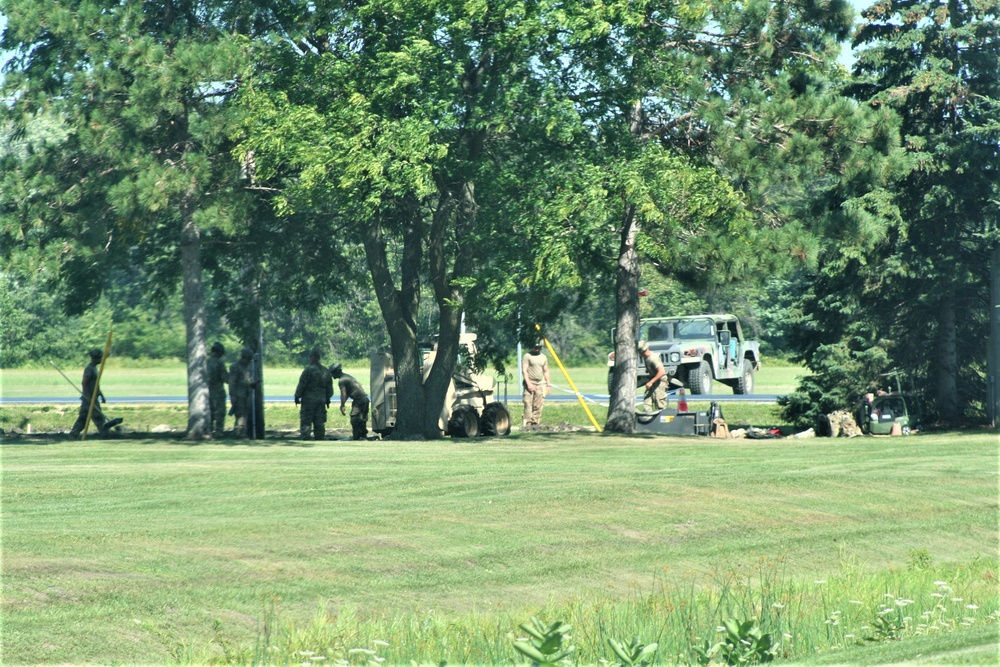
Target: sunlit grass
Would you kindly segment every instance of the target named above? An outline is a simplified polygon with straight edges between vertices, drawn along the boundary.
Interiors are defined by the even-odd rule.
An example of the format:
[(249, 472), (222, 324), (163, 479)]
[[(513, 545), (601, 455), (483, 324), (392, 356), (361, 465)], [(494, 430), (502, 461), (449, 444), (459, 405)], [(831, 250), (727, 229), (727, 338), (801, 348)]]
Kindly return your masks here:
[(356, 662), (373, 640), (389, 642), (376, 653), (395, 661), (492, 663), (511, 659), (510, 641), (530, 615), (577, 624), (574, 639), (589, 660), (604, 657), (603, 637), (664, 642), (662, 660), (672, 660), (694, 641), (712, 638), (722, 615), (754, 616), (798, 655), (849, 649), (885, 607), (908, 616), (904, 641), (937, 632), (975, 630), (996, 610), (997, 443), (993, 433), (827, 441), (743, 441), (516, 432), (507, 438), (432, 442), (308, 443), (289, 438), (250, 443), (193, 444), (179, 440), (19, 441), (1, 446), (3, 498), (4, 664), (213, 662), (291, 664), (297, 650)]

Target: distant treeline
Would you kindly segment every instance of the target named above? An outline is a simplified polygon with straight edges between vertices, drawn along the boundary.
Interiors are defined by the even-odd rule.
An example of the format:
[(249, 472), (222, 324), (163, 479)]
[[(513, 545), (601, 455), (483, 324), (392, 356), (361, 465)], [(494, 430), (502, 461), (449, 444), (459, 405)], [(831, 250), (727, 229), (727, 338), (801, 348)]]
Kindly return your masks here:
[[(161, 300), (152, 299), (142, 280), (133, 275), (119, 274), (94, 307), (80, 316), (66, 316), (61, 292), (43, 280), (3, 273), (0, 294), (0, 368), (14, 368), (49, 362), (78, 363), (90, 348), (103, 346), (109, 330), (113, 330), (113, 356), (135, 360), (185, 359), (186, 350), (185, 329), (179, 291)], [(370, 291), (359, 286), (350, 299), (324, 304), (315, 312), (265, 311), (262, 321), (266, 362), (271, 364), (295, 366), (304, 363), (307, 349), (320, 348), (325, 356), (346, 359), (365, 359), (374, 350), (389, 344), (376, 299)], [(660, 316), (706, 312), (734, 312), (742, 318), (747, 335), (761, 340), (765, 354), (785, 355), (784, 328), (795, 286), (787, 281), (773, 281), (765, 289), (733, 289), (697, 296), (651, 270), (646, 273), (643, 316)], [(565, 362), (574, 365), (603, 364), (611, 346), (611, 331), (614, 321), (613, 294), (595, 296), (580, 304), (549, 329), (549, 338)], [(219, 340), (232, 352), (242, 345), (214, 305), (220, 295), (208, 289), (209, 343)], [(517, 350), (514, 332), (505, 340), (496, 341), (500, 349)], [(422, 327), (429, 332), (436, 323), (430, 315)]]

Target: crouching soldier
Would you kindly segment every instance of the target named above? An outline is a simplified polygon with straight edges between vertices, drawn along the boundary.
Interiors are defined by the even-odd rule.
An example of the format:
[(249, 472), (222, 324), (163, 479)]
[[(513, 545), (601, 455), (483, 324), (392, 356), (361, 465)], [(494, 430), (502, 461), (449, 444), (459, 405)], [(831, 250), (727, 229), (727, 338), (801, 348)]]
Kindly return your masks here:
[(323, 440), (325, 436), (326, 411), (330, 404), (333, 392), (331, 375), (327, 369), (320, 364), (320, 354), (318, 350), (313, 350), (309, 356), (309, 365), (302, 371), (294, 396), (296, 406), (300, 404), (300, 432), (303, 439)]
[(102, 350), (95, 348), (89, 351), (90, 363), (85, 367), (82, 380), (81, 404), (77, 419), (70, 432), (70, 437), (78, 438), (86, 425), (87, 417), (95, 391), (100, 402), (94, 401), (91, 416), (91, 421), (102, 435), (107, 435), (110, 429), (122, 424), (123, 418), (118, 418), (107, 421), (98, 403), (105, 403), (106, 399), (98, 384), (99, 372), (98, 368), (103, 358)]
[(368, 431), (367, 424), (370, 400), (361, 385), (353, 376), (343, 373), (341, 364), (337, 363), (330, 367), (331, 375), (338, 380), (341, 396), (340, 412), (346, 415), (346, 402), (349, 397), (352, 401), (352, 409), (350, 415), (350, 421), (352, 428), (352, 440), (366, 440)]

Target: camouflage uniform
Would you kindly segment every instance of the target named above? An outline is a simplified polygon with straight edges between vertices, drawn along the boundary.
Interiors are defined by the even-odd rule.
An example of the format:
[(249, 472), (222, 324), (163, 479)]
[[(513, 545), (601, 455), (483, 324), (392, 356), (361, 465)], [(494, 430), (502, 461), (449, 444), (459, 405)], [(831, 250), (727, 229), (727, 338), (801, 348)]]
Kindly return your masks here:
[(224, 431), (224, 424), (226, 412), (226, 389), (225, 384), (227, 377), (227, 371), (222, 356), (226, 352), (221, 343), (216, 342), (212, 347), (212, 354), (207, 361), (207, 369), (209, 393), (211, 430), (214, 436), (219, 437)]
[(106, 400), (98, 385), (99, 370), (98, 365), (103, 357), (103, 352), (95, 348), (89, 352), (91, 362), (85, 367), (82, 380), (82, 388), (81, 403), (77, 419), (70, 432), (71, 437), (76, 438), (80, 436), (86, 424), (87, 416), (95, 389), (97, 390), (97, 398), (94, 402), (91, 414), (91, 423), (95, 425), (100, 433), (107, 434), (108, 430), (121, 423), (122, 418), (107, 421), (100, 407), (100, 403)]
[(304, 369), (300, 377), (295, 393), (295, 405), (301, 404), (300, 413), (300, 434), (303, 439), (323, 440), (325, 436), (326, 410), (330, 403), (333, 391), (332, 386), (332, 381), (329, 371), (319, 363), (319, 354), (315, 352), (310, 355), (310, 365)]
[(234, 428), (233, 433), (236, 438), (243, 438), (248, 437), (248, 422), (251, 399), (251, 390), (255, 384), (251, 371), (251, 363), (254, 354), (249, 348), (242, 348), (240, 360), (230, 366), (229, 379), (228, 383), (231, 406), (231, 412), (234, 417)]
[(540, 352), (540, 346), (535, 346), (530, 353), (524, 355), (522, 362), (523, 386), (524, 426), (539, 425), (546, 394), (549, 386), (549, 371), (546, 356)]
[[(650, 386), (646, 387), (643, 406), (644, 412), (657, 412), (666, 407), (667, 398), (666, 379), (665, 375), (658, 379)], [(639, 349), (640, 353), (643, 357), (647, 375), (652, 379), (663, 372), (663, 365), (658, 354), (649, 352), (648, 345), (640, 340)]]
[(341, 396), (341, 412), (344, 413), (347, 399), (350, 398), (352, 402), (350, 421), (352, 428), (352, 440), (363, 440), (367, 438), (368, 429), (367, 424), (369, 412), (370, 400), (359, 381), (349, 374), (344, 374), (340, 364), (334, 364), (331, 368), (331, 374), (338, 380)]

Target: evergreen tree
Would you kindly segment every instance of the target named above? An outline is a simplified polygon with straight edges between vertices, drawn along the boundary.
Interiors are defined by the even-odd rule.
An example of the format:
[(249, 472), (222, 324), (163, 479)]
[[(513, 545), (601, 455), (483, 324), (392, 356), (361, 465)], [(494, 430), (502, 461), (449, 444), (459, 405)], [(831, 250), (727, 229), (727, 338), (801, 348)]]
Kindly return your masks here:
[(203, 240), (240, 222), (240, 166), (229, 155), (228, 137), (234, 118), (227, 100), (234, 90), (242, 46), (232, 36), (239, 26), (257, 17), (260, 3), (179, 0), (106, 2), (97, 0), (37, 2), (2, 0), (0, 10), (9, 19), (0, 47), (15, 53), (6, 70), (5, 89), (13, 102), (3, 112), (21, 127), (29, 127), (41, 114), (62, 121), (66, 138), (22, 157), (15, 165), (20, 191), (4, 193), (7, 234), (57, 256), (59, 276), (68, 289), (67, 310), (77, 314), (97, 301), (113, 266), (142, 265), (152, 278), (146, 286), (153, 292), (170, 292), (179, 282), (183, 295), (189, 399), (188, 438), (202, 438), (208, 433), (208, 396), (205, 367), (207, 322), (202, 277)]
[(820, 271), (803, 302), (803, 315), (795, 341), (802, 357), (817, 374), (801, 397), (791, 397), (788, 414), (803, 425), (813, 422), (820, 412), (848, 405), (871, 386), (880, 372), (899, 369), (927, 400), (927, 418), (950, 424), (980, 418), (987, 401), (987, 341), (990, 328), (990, 256), (996, 246), (1000, 185), (1000, 6), (996, 2), (880, 1), (863, 12), (863, 21), (853, 40), (858, 52), (854, 81), (847, 92), (874, 108), (890, 109), (900, 117), (902, 140), (912, 162), (912, 170), (899, 182), (889, 206), (899, 209), (897, 222), (866, 245), (845, 237), (832, 242), (822, 257)]

